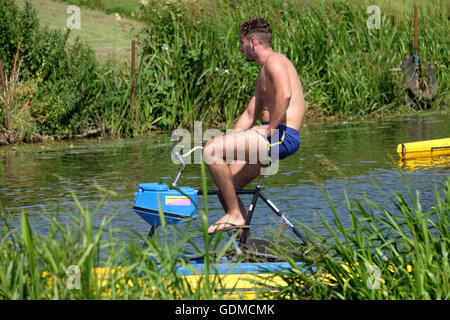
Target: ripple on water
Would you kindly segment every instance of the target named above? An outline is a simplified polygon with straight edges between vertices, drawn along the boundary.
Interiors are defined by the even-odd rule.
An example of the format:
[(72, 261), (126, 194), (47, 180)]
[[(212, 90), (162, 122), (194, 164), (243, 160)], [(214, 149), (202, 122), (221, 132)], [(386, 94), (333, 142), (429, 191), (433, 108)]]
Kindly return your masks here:
[[(412, 190), (418, 190), (425, 207), (433, 205), (435, 187), (450, 175), (450, 161), (433, 162), (425, 165), (415, 165), (410, 168), (397, 162), (396, 145), (402, 142), (450, 137), (450, 116), (432, 116), (428, 118), (412, 118), (342, 124), (312, 123), (305, 126), (301, 133), (302, 145), (295, 155), (280, 161), (279, 173), (264, 179), (265, 192), (270, 199), (291, 221), (304, 224), (323, 234), (327, 232), (320, 215), (332, 224), (334, 214), (327, 200), (328, 196), (345, 225), (349, 226), (347, 202), (356, 200), (363, 202), (365, 194), (374, 201), (395, 210), (391, 200), (396, 191), (408, 199), (407, 183)], [(0, 155), (0, 205), (9, 211), (18, 213), (22, 210), (33, 216), (33, 226), (40, 230), (45, 230), (47, 222), (39, 216), (44, 212), (51, 214), (59, 214), (62, 218), (79, 213), (71, 193), (75, 194), (82, 205), (88, 207), (94, 211), (100, 200), (100, 190), (94, 186), (94, 182), (103, 190), (114, 190), (115, 194), (95, 213), (95, 223), (99, 223), (104, 216), (115, 214), (113, 222), (145, 235), (150, 227), (132, 211), (133, 196), (139, 183), (163, 181), (169, 185), (179, 171), (179, 165), (173, 164), (170, 156), (171, 144), (169, 136), (164, 134), (117, 141), (99, 140), (84, 140), (43, 144), (39, 146), (18, 146), (15, 152), (5, 152)], [(252, 223), (252, 234), (262, 236), (267, 233), (267, 228), (281, 228), (277, 216), (259, 199)], [(201, 188), (200, 165), (187, 165), (179, 184)], [(209, 197), (209, 219), (211, 223), (220, 218), (224, 212), (217, 197)], [(244, 204), (248, 207), (252, 196), (242, 196)], [(208, 173), (208, 189), (214, 189), (214, 183)], [(200, 196), (199, 207), (203, 209), (204, 203)], [(190, 228), (198, 227), (200, 222), (196, 221)], [(131, 236), (119, 234), (119, 238)]]

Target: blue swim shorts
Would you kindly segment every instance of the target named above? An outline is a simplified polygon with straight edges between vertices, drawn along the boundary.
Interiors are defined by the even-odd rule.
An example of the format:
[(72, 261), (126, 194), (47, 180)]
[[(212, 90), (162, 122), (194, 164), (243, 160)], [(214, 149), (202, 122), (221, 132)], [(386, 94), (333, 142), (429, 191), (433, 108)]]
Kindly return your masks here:
[[(292, 154), (296, 152), (300, 146), (300, 135), (298, 131), (284, 125), (279, 125), (277, 128), (279, 133), (278, 136), (275, 134), (268, 138), (268, 154), (270, 158), (274, 161), (278, 159), (283, 159)], [(274, 148), (278, 148), (278, 157), (276, 156), (276, 152), (273, 151)], [(266, 123), (262, 125), (269, 125)], [(271, 156), (274, 155), (274, 158)]]

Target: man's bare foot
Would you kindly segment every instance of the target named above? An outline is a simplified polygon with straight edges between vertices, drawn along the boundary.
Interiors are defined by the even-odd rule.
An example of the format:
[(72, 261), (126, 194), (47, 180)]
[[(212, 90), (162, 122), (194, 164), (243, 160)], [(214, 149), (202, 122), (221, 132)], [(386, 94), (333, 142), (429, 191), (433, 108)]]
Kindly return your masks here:
[(245, 225), (245, 220), (241, 217), (240, 219), (234, 217), (229, 214), (226, 214), (214, 224), (209, 227), (208, 232), (210, 234), (218, 231), (243, 226)]

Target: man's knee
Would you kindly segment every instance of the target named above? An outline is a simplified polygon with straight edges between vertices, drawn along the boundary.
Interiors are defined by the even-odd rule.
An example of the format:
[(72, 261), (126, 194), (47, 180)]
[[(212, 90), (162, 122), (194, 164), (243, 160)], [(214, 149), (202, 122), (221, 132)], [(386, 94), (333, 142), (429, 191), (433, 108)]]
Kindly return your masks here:
[(213, 140), (215, 139), (210, 139), (212, 140), (207, 141), (204, 146), (203, 149), (203, 158), (206, 164), (210, 164), (213, 156), (214, 156), (214, 149), (213, 144), (214, 146)]
[(215, 138), (208, 140), (205, 144), (203, 148), (203, 150), (207, 150), (206, 149), (211, 147), (212, 143), (213, 145), (214, 143)]
[(223, 157), (221, 154), (221, 150), (222, 148), (219, 142), (214, 138), (205, 143), (203, 150), (203, 156), (204, 160), (207, 165), (214, 164), (218, 159), (222, 159)]

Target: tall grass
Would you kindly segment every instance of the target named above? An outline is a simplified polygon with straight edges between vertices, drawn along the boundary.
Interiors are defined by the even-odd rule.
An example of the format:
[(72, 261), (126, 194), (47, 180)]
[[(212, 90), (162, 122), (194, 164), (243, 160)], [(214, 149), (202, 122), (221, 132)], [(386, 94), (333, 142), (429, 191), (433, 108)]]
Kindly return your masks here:
[[(220, 259), (229, 246), (230, 242), (219, 248), (221, 237), (212, 237), (207, 234), (208, 224), (207, 212), (200, 210), (201, 226), (193, 232), (188, 222), (181, 230), (163, 223), (162, 233), (148, 239), (132, 231), (113, 227), (112, 222), (116, 215), (105, 216), (96, 226), (94, 223), (97, 210), (104, 205), (104, 201), (115, 194), (102, 189), (103, 197), (94, 209), (83, 206), (72, 192), (72, 196), (78, 212), (61, 219), (56, 216), (46, 216), (47, 225), (46, 230), (38, 232), (30, 227), (29, 217), (23, 212), (20, 217), (20, 224), (11, 216), (2, 215), (2, 223), (0, 230), (0, 299), (216, 299), (233, 292), (229, 287), (224, 291), (225, 285), (215, 270), (213, 257)], [(191, 246), (190, 253), (204, 258), (204, 272), (194, 281), (182, 276), (176, 269), (182, 266), (192, 268), (190, 260), (185, 258), (187, 245)], [(203, 235), (205, 241), (204, 248), (198, 248), (191, 239), (199, 234)], [(119, 239), (118, 234), (128, 234), (131, 240), (127, 241)], [(162, 235), (167, 233), (174, 235), (169, 237)], [(142, 242), (147, 243), (144, 248)]]
[[(184, 228), (176, 228), (165, 223), (161, 225), (161, 234), (149, 239), (124, 228), (113, 227), (114, 214), (103, 217), (98, 223), (95, 214), (114, 193), (102, 190), (103, 196), (95, 208), (84, 207), (72, 193), (77, 212), (64, 217), (46, 216), (47, 226), (39, 231), (31, 227), (30, 217), (23, 213), (18, 217), (3, 215), (0, 230), (0, 299), (204, 299), (231, 298), (233, 290), (217, 272), (216, 260), (229, 253), (232, 238), (222, 246), (222, 237), (208, 235), (208, 205), (206, 200), (204, 209), (199, 209), (200, 226), (192, 231), (192, 221), (186, 223)], [(388, 210), (365, 195), (364, 202), (348, 200), (348, 215), (352, 225), (344, 227), (343, 218), (330, 201), (330, 206), (334, 214), (333, 224), (321, 215), (323, 225), (327, 228), (329, 236), (318, 234), (307, 226), (303, 226), (304, 232), (313, 245), (306, 249), (294, 240), (286, 238), (292, 246), (275, 247), (278, 255), (285, 252), (285, 259), (292, 265), (288, 269), (273, 273), (273, 278), (265, 276), (260, 283), (256, 281), (257, 294), (274, 299), (450, 299), (449, 232), (450, 179), (446, 180), (441, 190), (436, 189), (434, 206), (428, 211), (423, 211), (418, 194), (411, 193), (409, 201), (397, 194), (392, 200), (396, 206), (396, 211)], [(181, 266), (192, 270), (191, 260), (185, 258), (187, 253), (203, 257), (204, 263), (203, 273), (192, 280), (176, 271)], [(303, 247), (302, 254), (289, 251), (293, 248)], [(203, 190), (205, 190), (205, 169), (202, 165)], [(200, 238), (203, 242), (201, 248), (193, 238)], [(130, 236), (128, 241), (120, 240), (126, 235)]]
[(341, 217), (330, 200), (330, 207), (334, 215), (333, 225), (321, 215), (323, 223), (330, 233), (330, 238), (316, 233), (312, 230), (306, 231), (312, 242), (319, 243), (327, 249), (313, 247), (306, 254), (306, 268), (310, 271), (305, 273), (292, 262), (292, 268), (274, 275), (283, 277), (288, 285), (280, 289), (277, 298), (306, 299), (450, 299), (450, 267), (449, 263), (450, 227), (449, 223), (450, 213), (450, 178), (444, 182), (442, 190), (436, 189), (434, 206), (428, 211), (424, 211), (421, 205), (419, 191), (415, 194), (409, 191), (409, 200), (397, 193), (392, 200), (397, 210), (388, 211), (385, 205), (375, 203), (365, 194), (364, 202), (348, 200), (348, 216), (352, 222), (350, 227), (344, 227)]
[(139, 0), (69, 0), (58, 0), (72, 5), (82, 6), (90, 8), (102, 10), (109, 14), (113, 13), (117, 13), (131, 17), (139, 17)]
[[(258, 70), (257, 66), (245, 62), (238, 50), (239, 43), (238, 24), (251, 17), (262, 16), (268, 19), (274, 30), (274, 49), (285, 54), (294, 63), (302, 80), (310, 116), (360, 116), (396, 112), (405, 107), (407, 91), (400, 74), (393, 74), (390, 69), (398, 67), (406, 55), (411, 55), (413, 51), (413, 2), (402, 6), (399, 2), (384, 2), (381, 6), (381, 29), (369, 30), (365, 24), (370, 15), (366, 13), (370, 1), (273, 1), (269, 2), (251, 1), (244, 2), (224, 1), (188, 3), (180, 0), (167, 3), (156, 1), (142, 7), (145, 22), (149, 25), (140, 43), (149, 59), (147, 70), (156, 70), (155, 79), (145, 83), (155, 92), (149, 99), (151, 105), (166, 105), (155, 113), (163, 117), (158, 123), (162, 127), (189, 126), (195, 120), (201, 120), (216, 126), (221, 124), (230, 126), (245, 107), (251, 96)], [(448, 22), (443, 14), (446, 3), (441, 1), (434, 1), (433, 5), (419, 4), (420, 19), (419, 46), (420, 57), (427, 62), (438, 61), (442, 68), (436, 69), (440, 90), (433, 106), (437, 108), (448, 100), (448, 82), (444, 75), (448, 58), (444, 47)], [(429, 24), (432, 20), (440, 23)]]

